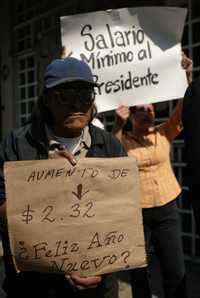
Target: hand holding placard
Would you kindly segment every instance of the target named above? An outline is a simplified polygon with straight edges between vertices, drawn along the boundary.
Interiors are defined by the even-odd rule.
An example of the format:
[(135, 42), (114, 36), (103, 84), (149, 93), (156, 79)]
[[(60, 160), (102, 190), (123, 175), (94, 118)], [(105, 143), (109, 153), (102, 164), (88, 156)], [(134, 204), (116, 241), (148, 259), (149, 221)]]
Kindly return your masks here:
[(6, 178), (7, 206), (10, 241), (15, 264), (18, 271), (39, 271), (70, 274), (75, 273), (85, 276), (94, 275), (131, 268), (144, 266), (146, 262), (142, 221), (139, 199), (136, 159), (126, 157), (122, 158), (81, 158), (75, 168), (63, 159), (35, 161), (10, 162), (6, 163), (5, 172)]

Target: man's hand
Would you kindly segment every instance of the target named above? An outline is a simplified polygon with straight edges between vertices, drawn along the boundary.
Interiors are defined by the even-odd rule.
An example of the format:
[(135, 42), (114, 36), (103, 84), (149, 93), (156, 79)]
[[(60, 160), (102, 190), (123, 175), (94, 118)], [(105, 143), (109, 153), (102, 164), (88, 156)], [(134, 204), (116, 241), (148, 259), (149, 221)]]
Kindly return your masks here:
[(51, 159), (66, 158), (74, 167), (77, 163), (77, 161), (74, 155), (63, 146), (63, 149), (62, 146), (59, 147), (61, 147), (60, 149), (56, 149), (52, 151), (49, 151), (49, 158)]
[(78, 290), (83, 290), (92, 288), (96, 288), (100, 282), (101, 282), (102, 278), (101, 276), (95, 276), (85, 277), (81, 277), (76, 274), (72, 274), (70, 275), (65, 275), (66, 279), (67, 279), (71, 286)]

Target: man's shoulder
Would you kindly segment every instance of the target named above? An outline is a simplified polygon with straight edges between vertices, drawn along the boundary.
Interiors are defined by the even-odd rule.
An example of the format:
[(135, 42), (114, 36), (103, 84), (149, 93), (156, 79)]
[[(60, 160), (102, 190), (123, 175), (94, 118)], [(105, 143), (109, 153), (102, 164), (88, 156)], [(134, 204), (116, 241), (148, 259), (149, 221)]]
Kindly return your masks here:
[(90, 131), (91, 135), (95, 140), (93, 141), (103, 143), (105, 142), (105, 139), (109, 139), (115, 142), (116, 140), (118, 144), (119, 143), (116, 139), (111, 132), (107, 131), (104, 129), (98, 127), (92, 124), (90, 126)]
[(196, 84), (200, 85), (200, 76), (198, 77), (197, 77), (193, 80), (194, 84)]
[(13, 135), (17, 138), (24, 137), (29, 131), (30, 133), (31, 128), (31, 124), (29, 123), (19, 128), (14, 129), (12, 132)]
[(16, 141), (18, 139), (22, 139), (26, 137), (27, 133), (31, 132), (30, 131), (30, 129), (31, 125), (29, 124), (23, 126), (22, 127), (11, 130), (7, 135), (5, 135), (2, 141), (2, 143), (6, 143)]
[(125, 150), (122, 144), (114, 137), (112, 133), (100, 128), (93, 125), (90, 125), (91, 140), (93, 147), (94, 145), (99, 146), (100, 146), (105, 149), (103, 150), (109, 153), (109, 155), (113, 156), (125, 156), (127, 155)]
[[(200, 77), (197, 77), (191, 82), (187, 89), (185, 93), (183, 105), (182, 116), (182, 120), (185, 128), (188, 124), (188, 121), (192, 122), (191, 121), (191, 119), (195, 120), (199, 119), (199, 114), (200, 102), (199, 97), (200, 99)], [(194, 122), (194, 120), (192, 124), (193, 126)]]
[(194, 79), (190, 84), (187, 89), (186, 94), (186, 95), (189, 94), (190, 96), (193, 95), (200, 94), (200, 77), (198, 77)]

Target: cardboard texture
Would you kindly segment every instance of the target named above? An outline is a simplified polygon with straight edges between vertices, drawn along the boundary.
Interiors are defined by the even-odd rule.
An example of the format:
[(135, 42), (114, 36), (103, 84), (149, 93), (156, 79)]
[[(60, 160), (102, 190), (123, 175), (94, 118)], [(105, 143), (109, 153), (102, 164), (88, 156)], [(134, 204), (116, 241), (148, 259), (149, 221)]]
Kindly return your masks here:
[(70, 273), (75, 272), (83, 276), (100, 274), (145, 266), (146, 262), (143, 229), (138, 186), (138, 172), (135, 159), (128, 157), (121, 158), (80, 158), (76, 167), (71, 166), (67, 160), (63, 159), (9, 162), (5, 163), (5, 173), (8, 223), (10, 242), (14, 261), (17, 271), (31, 271), (61, 273)]

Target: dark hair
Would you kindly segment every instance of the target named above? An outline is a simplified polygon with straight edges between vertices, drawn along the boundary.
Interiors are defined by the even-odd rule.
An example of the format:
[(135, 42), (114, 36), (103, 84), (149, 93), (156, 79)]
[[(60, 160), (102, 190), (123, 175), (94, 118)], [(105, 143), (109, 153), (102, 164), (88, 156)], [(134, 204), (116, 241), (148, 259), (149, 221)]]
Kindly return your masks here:
[[(128, 118), (124, 127), (123, 128), (123, 132), (127, 131), (131, 131), (133, 127), (133, 125), (130, 120), (129, 118)], [(129, 111), (132, 112), (130, 111), (135, 111), (136, 108), (137, 110), (137, 106), (138, 105), (129, 107)], [(157, 106), (155, 105), (157, 104), (152, 103), (154, 110), (155, 111)]]
[(132, 129), (132, 124), (129, 118), (128, 118), (126, 122), (126, 123), (123, 128), (123, 132), (127, 131), (131, 131)]

